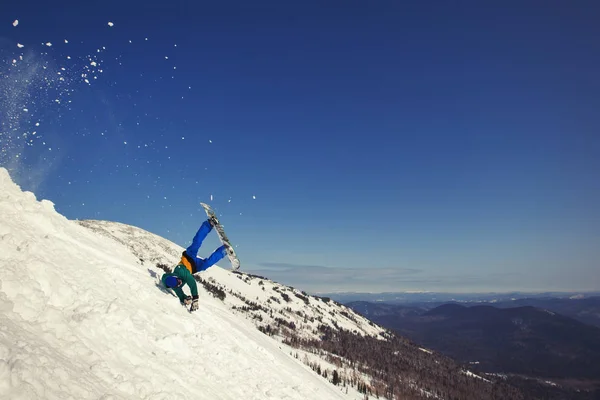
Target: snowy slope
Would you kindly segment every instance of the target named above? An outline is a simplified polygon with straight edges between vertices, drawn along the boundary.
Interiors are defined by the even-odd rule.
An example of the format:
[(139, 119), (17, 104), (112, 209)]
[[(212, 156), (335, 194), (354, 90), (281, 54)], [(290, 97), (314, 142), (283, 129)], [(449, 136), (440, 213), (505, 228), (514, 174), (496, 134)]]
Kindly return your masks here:
[[(293, 331), (296, 335), (307, 338), (317, 338), (319, 334), (317, 329), (320, 324), (341, 328), (358, 333), (383, 338), (386, 331), (353, 311), (349, 308), (327, 299), (311, 296), (294, 288), (279, 284), (268, 279), (230, 270), (216, 266), (198, 274), (200, 278), (209, 282), (227, 293), (223, 303), (253, 320), (256, 326), (278, 325), (281, 331), (294, 324)], [(163, 238), (138, 228), (116, 222), (85, 220), (78, 223), (100, 234), (111, 238), (128, 247), (144, 266), (151, 270), (162, 271), (156, 268), (156, 264), (163, 264), (172, 267), (178, 262), (184, 249)], [(223, 266), (228, 267), (228, 260), (222, 260)]]
[[(233, 294), (223, 302), (200, 289), (201, 306), (198, 312), (190, 314), (169, 294), (163, 291), (157, 284), (161, 271), (154, 266), (164, 256), (164, 262), (171, 263), (182, 250), (175, 245), (161, 241), (149, 254), (144, 231), (118, 224), (106, 223), (107, 229), (131, 231), (131, 235), (141, 235), (137, 242), (121, 236), (124, 243), (96, 232), (101, 223), (96, 224), (96, 231), (60, 216), (49, 201), (38, 202), (32, 193), (22, 191), (11, 180), (6, 170), (0, 168), (0, 398), (21, 399), (117, 399), (128, 398), (161, 399), (334, 399), (362, 398), (354, 391), (346, 395), (291, 356), (289, 348), (258, 331), (252, 321), (231, 310), (232, 302), (244, 303)], [(206, 277), (225, 283), (237, 290), (252, 288), (252, 296), (262, 294), (258, 284), (244, 282), (228, 271), (215, 267), (206, 272)], [(145, 253), (143, 262), (137, 253)]]

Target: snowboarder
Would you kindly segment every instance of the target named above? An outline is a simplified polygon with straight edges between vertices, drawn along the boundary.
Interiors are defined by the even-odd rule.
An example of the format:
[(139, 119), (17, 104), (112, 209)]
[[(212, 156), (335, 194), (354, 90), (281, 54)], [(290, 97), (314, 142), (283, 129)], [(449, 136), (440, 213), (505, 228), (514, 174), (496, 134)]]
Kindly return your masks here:
[[(206, 270), (227, 255), (227, 245), (223, 245), (217, 248), (208, 258), (204, 259), (197, 256), (198, 251), (203, 241), (217, 223), (214, 217), (203, 222), (193, 239), (192, 243), (182, 254), (181, 260), (171, 273), (165, 273), (162, 277), (162, 281), (165, 286), (172, 289), (178, 297), (182, 305), (190, 306), (190, 312), (198, 310), (198, 292), (196, 283), (193, 274)], [(191, 292), (191, 296), (186, 296), (181, 288), (186, 284), (188, 285)]]

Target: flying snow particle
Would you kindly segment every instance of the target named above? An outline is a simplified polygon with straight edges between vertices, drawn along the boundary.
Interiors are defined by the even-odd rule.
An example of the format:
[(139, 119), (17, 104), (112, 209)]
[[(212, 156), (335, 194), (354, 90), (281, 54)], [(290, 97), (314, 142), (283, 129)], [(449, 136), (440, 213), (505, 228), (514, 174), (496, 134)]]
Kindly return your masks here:
[(17, 47), (20, 48), (24, 48), (24, 45), (20, 44), (22, 43), (17, 43)]
[(212, 143), (212, 140), (209, 140), (209, 143)]
[(255, 201), (256, 197), (254, 194), (252, 197)]
[(34, 125), (36, 126), (40, 126), (40, 123), (38, 122)]
[(13, 64), (16, 64), (17, 62), (16, 58), (15, 60), (14, 58), (12, 61)]
[(148, 38), (145, 38), (145, 41), (148, 41)]
[(95, 66), (97, 66), (97, 63), (94, 61), (93, 60), (90, 64), (90, 65)]
[(64, 42), (66, 44), (68, 44), (69, 43), (67, 39), (65, 39)]
[(111, 27), (115, 26), (114, 25), (114, 23), (112, 22), (108, 22), (108, 26)]
[(88, 79), (84, 79), (84, 82), (88, 84), (90, 83)]
[(15, 20), (14, 21), (12, 25), (15, 27), (18, 26), (19, 22), (19, 20), (17, 19)]
[(50, 42), (48, 42), (44, 44), (48, 47), (51, 47), (52, 45), (52, 43)]
[(181, 137), (182, 140), (185, 140), (185, 137)]
[(68, 57), (66, 58), (70, 60), (72, 58), (70, 56), (66, 56)]
[(23, 108), (24, 113), (25, 112), (28, 112), (28, 109), (27, 108)]
[(124, 144), (127, 145), (127, 141), (124, 141)]
[(165, 56), (165, 59), (168, 60), (170, 58), (167, 56)]

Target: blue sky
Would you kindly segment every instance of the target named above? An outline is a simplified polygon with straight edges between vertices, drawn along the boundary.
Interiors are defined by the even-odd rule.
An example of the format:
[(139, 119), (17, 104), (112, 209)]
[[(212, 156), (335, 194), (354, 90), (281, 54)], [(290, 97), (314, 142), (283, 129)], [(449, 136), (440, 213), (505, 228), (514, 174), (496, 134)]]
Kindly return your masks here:
[[(600, 117), (600, 26), (600, 6), (594, 2), (439, 2), (245, 2), (167, 2), (155, 5), (134, 2), (68, 3), (24, 2), (0, 5), (1, 166), (8, 167), (21, 186), (55, 202), (57, 210), (69, 218), (114, 220), (138, 226), (186, 246), (205, 215), (197, 203), (207, 201), (216, 208), (239, 253), (243, 268), (313, 292), (424, 290), (458, 292), (531, 290), (600, 290)], [(207, 253), (218, 244), (213, 236), (203, 250)]]

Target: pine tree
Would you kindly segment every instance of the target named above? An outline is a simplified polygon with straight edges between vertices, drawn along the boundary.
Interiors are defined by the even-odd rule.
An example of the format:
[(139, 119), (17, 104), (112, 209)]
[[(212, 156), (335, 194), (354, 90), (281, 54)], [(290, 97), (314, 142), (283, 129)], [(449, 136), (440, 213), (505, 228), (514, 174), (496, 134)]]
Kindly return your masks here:
[(334, 370), (332, 379), (332, 383), (335, 385), (338, 385), (340, 383), (340, 379), (337, 370)]

